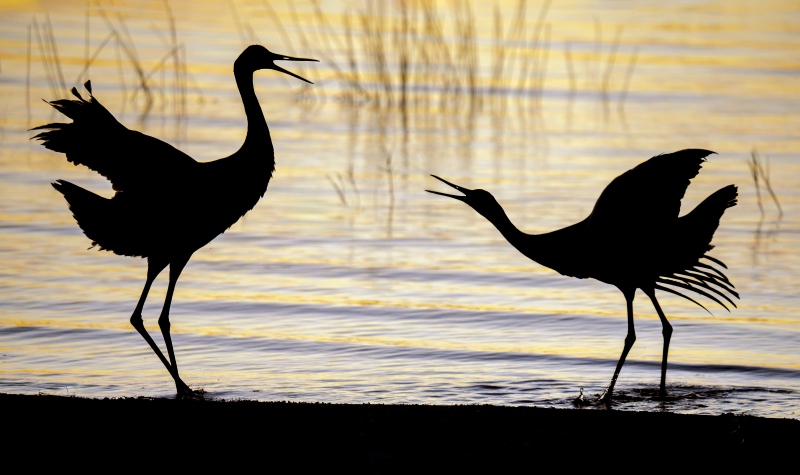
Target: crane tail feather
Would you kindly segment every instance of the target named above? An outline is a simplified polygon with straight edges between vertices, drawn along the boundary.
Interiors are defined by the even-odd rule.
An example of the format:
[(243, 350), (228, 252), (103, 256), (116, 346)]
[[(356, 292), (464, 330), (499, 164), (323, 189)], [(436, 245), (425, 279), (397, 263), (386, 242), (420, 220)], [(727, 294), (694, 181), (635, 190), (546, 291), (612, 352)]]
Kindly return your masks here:
[(705, 310), (711, 315), (713, 315), (707, 308), (695, 300), (679, 292), (669, 288), (656, 284), (653, 288), (660, 290), (679, 296), (688, 300), (694, 303)]
[(703, 276), (706, 280), (718, 282), (722, 285), (733, 288), (733, 284), (729, 280), (720, 278), (717, 274), (706, 271), (694, 266), (685, 270), (686, 272), (690, 272), (697, 275)]
[(736, 287), (730, 281), (725, 274), (720, 271), (712, 266), (700, 262), (696, 262), (695, 267), (709, 270), (716, 274), (719, 278), (732, 287)]
[(701, 257), (709, 260), (717, 264), (726, 269), (728, 269), (727, 265), (724, 264), (724, 262), (706, 254), (702, 256)]
[(670, 281), (662, 279), (658, 279), (657, 282), (681, 288), (698, 293), (714, 301), (730, 312), (729, 308), (721, 301), (712, 295), (697, 287), (677, 281)]
[(675, 274), (669, 277), (671, 279), (676, 279), (689, 285), (698, 285), (718, 295), (728, 301), (732, 305), (736, 308), (738, 308), (736, 304), (726, 295), (717, 289), (710, 286), (705, 282), (696, 278), (692, 279), (679, 274)]
[(712, 284), (735, 296), (737, 299), (740, 298), (738, 293), (732, 288), (732, 284), (723, 282), (721, 281), (713, 275), (696, 269), (689, 269), (677, 274), (689, 275), (696, 279), (708, 284)]

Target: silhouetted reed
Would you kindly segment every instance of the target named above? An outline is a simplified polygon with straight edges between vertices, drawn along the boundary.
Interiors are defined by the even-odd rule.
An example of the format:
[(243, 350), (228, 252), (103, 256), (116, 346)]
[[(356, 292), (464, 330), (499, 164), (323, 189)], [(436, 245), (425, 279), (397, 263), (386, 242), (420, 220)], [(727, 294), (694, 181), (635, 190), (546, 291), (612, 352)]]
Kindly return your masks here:
[(383, 153), (385, 160), (382, 170), (386, 173), (387, 179), (389, 200), (387, 214), (387, 238), (391, 240), (393, 229), (393, 218), (395, 202), (394, 171), (392, 156), (392, 152), (383, 147)]
[[(416, 0), (386, 3), (375, 0), (363, 0), (335, 18), (316, 0), (298, 5), (288, 0), (279, 7), (289, 14), (278, 14), (270, 0), (262, 0), (260, 5), (284, 43), (283, 50), (296, 55), (295, 43), (323, 60), (338, 81), (318, 80), (315, 88), (302, 87), (301, 97), (317, 101), (333, 92), (338, 99), (354, 104), (371, 103), (381, 107), (399, 108), (406, 115), (410, 108), (420, 113), (435, 111), (490, 108), (494, 114), (503, 114), (509, 98), (514, 97), (521, 110), (539, 110), (548, 74), (552, 36), (557, 32), (547, 20), (553, 0), (534, 3), (518, 0), (507, 8), (500, 6), (481, 11), (482, 18), (477, 17), (475, 8), (486, 8), (471, 0)], [(189, 91), (193, 91), (201, 102), (204, 95), (187, 69), (185, 45), (178, 40), (174, 16), (168, 1), (164, 0), (165, 27), (153, 29), (166, 48), (162, 56), (143, 61), (123, 16), (114, 12), (108, 13), (100, 3), (87, 3), (85, 19), (84, 63), (73, 84), (77, 86), (86, 80), (90, 69), (109, 44), (113, 44), (123, 104), (132, 103), (145, 115), (157, 100), (162, 109), (170, 103), (176, 117), (186, 117)], [(623, 80), (615, 83), (615, 69), (623, 50), (621, 27), (609, 44), (604, 43), (602, 22), (596, 18), (593, 50), (576, 50), (569, 41), (558, 40), (556, 44), (563, 45), (569, 97), (574, 98), (578, 89), (584, 87), (600, 95), (607, 103), (614, 94), (620, 109), (625, 106), (639, 51), (630, 54)], [(50, 18), (43, 22), (32, 19), (30, 48), (35, 40), (50, 94), (55, 98), (67, 87)], [(245, 15), (235, 0), (227, 0), (232, 20), (242, 43), (260, 43), (254, 17)], [(106, 31), (105, 38), (92, 50), (90, 35), (92, 17), (99, 18)], [(586, 85), (576, 79), (575, 60), (585, 61), (587, 77)], [(478, 28), (486, 20), (490, 20), (488, 28)], [(305, 74), (304, 65), (298, 65), (300, 74)]]
[(639, 50), (637, 46), (631, 55), (626, 72), (622, 90), (619, 95), (618, 104), (618, 108), (623, 109), (624, 108), (630, 86), (631, 82), (638, 58)]
[[(140, 107), (142, 119), (150, 112), (156, 98), (160, 99), (162, 108), (169, 102), (173, 105), (176, 119), (180, 120), (186, 116), (190, 81), (200, 103), (204, 101), (203, 93), (187, 69), (185, 57), (185, 45), (178, 40), (174, 16), (167, 0), (164, 3), (168, 29), (167, 40), (162, 32), (154, 28), (154, 32), (165, 43), (166, 53), (149, 68), (139, 56), (134, 39), (128, 28), (124, 17), (118, 13), (111, 15), (98, 3), (92, 9), (92, 2), (87, 2), (84, 26), (84, 40), (83, 63), (72, 84), (77, 87), (88, 79), (90, 70), (109, 44), (113, 44), (118, 78), (117, 84), (123, 94), (122, 107), (129, 103)], [(32, 45), (35, 40), (39, 54), (39, 58), (52, 99), (64, 96), (70, 86), (65, 80), (55, 34), (49, 15), (45, 15), (44, 23), (33, 17), (28, 28), (28, 36), (26, 74), (26, 102), (29, 120), (31, 116), (30, 103), (31, 85)], [(91, 20), (92, 16), (100, 18), (107, 32), (102, 41), (92, 51), (91, 46)], [(171, 64), (173, 79), (169, 86), (163, 74), (159, 86), (153, 85), (153, 77), (160, 71), (164, 73)], [(132, 71), (135, 77), (134, 86), (129, 93), (126, 75)], [(154, 87), (159, 94), (154, 96)], [(167, 88), (172, 93), (166, 94)]]
[(32, 117), (31, 113), (30, 96), (30, 87), (31, 65), (31, 25), (28, 25), (27, 30), (27, 38), (26, 61), (26, 101), (27, 121), (29, 125)]
[(779, 219), (783, 218), (783, 211), (777, 196), (772, 187), (770, 179), (770, 164), (768, 154), (766, 157), (766, 167), (762, 162), (756, 149), (751, 150), (750, 159), (747, 163), (753, 179), (757, 198), (757, 203), (763, 220), (765, 212), (762, 201), (761, 190), (761, 182), (763, 184), (776, 206), (779, 213)]
[(616, 34), (606, 61), (606, 65), (600, 89), (601, 94), (604, 100), (608, 102), (609, 96), (609, 88), (611, 75), (615, 62), (617, 53), (621, 39), (623, 30), (622, 26), (617, 28)]
[[(339, 84), (337, 95), (340, 100), (353, 104), (368, 103), (407, 111), (408, 107), (418, 111), (473, 109), (489, 106), (497, 114), (503, 114), (509, 97), (528, 103), (531, 110), (539, 108), (545, 90), (553, 30), (547, 19), (553, 0), (545, 0), (532, 9), (527, 0), (518, 0), (510, 12), (496, 5), (492, 11), (490, 31), (479, 31), (473, 0), (456, 0), (446, 3), (433, 0), (418, 0), (388, 3), (375, 0), (366, 0), (339, 16), (339, 24), (335, 25), (317, 0), (311, 0), (313, 14), (301, 25), (294, 3), (286, 2), (291, 15), (286, 15), (306, 49), (321, 57), (330, 68)], [(622, 46), (622, 28), (618, 27), (610, 45), (604, 44), (601, 20), (595, 19), (594, 53), (580, 55), (587, 63), (587, 87), (607, 102), (615, 93), (620, 109), (625, 105), (638, 55), (638, 49), (630, 56), (623, 81), (615, 84), (615, 69)], [(564, 52), (568, 77), (569, 97), (573, 98), (580, 85), (575, 75), (573, 48), (565, 41)], [(267, 0), (261, 0), (289, 49), (291, 41), (281, 20)]]
[(32, 23), (33, 31), (35, 35), (39, 51), (41, 61), (44, 68), (47, 82), (53, 95), (57, 97), (58, 86), (56, 84), (54, 76), (54, 72), (53, 61), (57, 61), (59, 59), (50, 50), (52, 43), (43, 37), (39, 24), (36, 18), (34, 16)]
[(356, 183), (354, 168), (352, 162), (344, 174), (337, 172), (333, 175), (327, 173), (326, 178), (335, 191), (342, 206), (347, 212), (342, 215), (351, 226), (354, 224), (355, 220), (362, 210), (361, 195), (358, 187)]
[(233, 0), (228, 0), (228, 2), (238, 35), (239, 35), (242, 47), (246, 47), (248, 45), (250, 38), (248, 38), (249, 35), (245, 32), (246, 30), (241, 21), (238, 13), (237, 9)]

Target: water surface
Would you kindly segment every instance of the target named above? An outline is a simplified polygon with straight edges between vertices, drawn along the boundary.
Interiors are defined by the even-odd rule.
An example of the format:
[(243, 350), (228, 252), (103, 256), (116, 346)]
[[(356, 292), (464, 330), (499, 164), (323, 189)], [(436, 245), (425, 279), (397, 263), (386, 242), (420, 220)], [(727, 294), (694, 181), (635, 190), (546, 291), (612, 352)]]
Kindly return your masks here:
[[(232, 154), (243, 141), (246, 123), (232, 76), (232, 63), (251, 33), (273, 50), (312, 58), (333, 50), (332, 59), (302, 69), (315, 88), (268, 71), (256, 73), (256, 89), (273, 136), (278, 167), (264, 200), (238, 224), (194, 255), (180, 279), (171, 314), (173, 337), (184, 380), (216, 397), (339, 402), (426, 403), (480, 403), (569, 407), (577, 394), (598, 395), (610, 379), (626, 333), (624, 298), (616, 289), (598, 282), (565, 278), (522, 257), (486, 222), (462, 203), (427, 194), (425, 188), (443, 189), (430, 172), (465, 186), (491, 190), (517, 225), (528, 232), (546, 232), (584, 219), (607, 182), (652, 155), (687, 148), (716, 150), (686, 193), (684, 212), (729, 182), (739, 184), (740, 204), (726, 213), (713, 241), (743, 299), (731, 313), (710, 304), (712, 315), (680, 298), (658, 294), (674, 329), (668, 378), (672, 401), (656, 403), (661, 347), (661, 325), (647, 298), (639, 294), (635, 303), (637, 340), (618, 383), (619, 408), (715, 414), (731, 412), (796, 418), (800, 375), (800, 301), (797, 297), (800, 123), (800, 6), (789, 2), (636, 2), (555, 1), (550, 8), (548, 56), (519, 56), (525, 61), (539, 61), (542, 81), (515, 90), (516, 82), (472, 108), (468, 95), (440, 102), (441, 83), (415, 89), (407, 109), (353, 97), (332, 63), (346, 66), (346, 51), (333, 44), (325, 49), (312, 4), (297, 3), (296, 18), (285, 2), (273, 4), (292, 42), (287, 44), (262, 2), (235, 1), (239, 24), (226, 4), (172, 1), (177, 41), (185, 46), (186, 80), (176, 77), (172, 57), (152, 77), (153, 103), (147, 114), (132, 64), (112, 39), (89, 69), (96, 96), (127, 126), (164, 139), (202, 161)], [(67, 88), (85, 65), (85, 2), (20, 2), (0, 9), (0, 253), (0, 391), (91, 396), (169, 396), (174, 390), (167, 373), (128, 321), (144, 281), (146, 262), (91, 250), (58, 193), (48, 183), (63, 178), (109, 197), (113, 191), (104, 179), (29, 141), (29, 127), (59, 119), (39, 98), (66, 97), (68, 91), (51, 87), (34, 31), (28, 64), (28, 28), (34, 15), (42, 36), (48, 11)], [(162, 2), (116, 2), (103, 10), (121, 32), (122, 18), (145, 71), (154, 68), (170, 49), (169, 21)], [(480, 74), (490, 78), (496, 36), (491, 6), (475, 6)], [(765, 196), (761, 215), (747, 161), (754, 146), (770, 171), (784, 214)], [(332, 27), (328, 33), (344, 39), (343, 14), (367, 12), (367, 3), (322, 2)], [(167, 283), (162, 275), (145, 306), (145, 323), (161, 344), (156, 322)], [(110, 32), (96, 5), (90, 14), (90, 55)], [(363, 87), (374, 92), (383, 87), (369, 57), (363, 56)], [(529, 4), (524, 31), (534, 30), (540, 4)], [(445, 3), (438, 6), (448, 39), (453, 13)], [(500, 2), (506, 32), (517, 2)], [(355, 19), (352, 34), (357, 45), (365, 33)], [(623, 26), (611, 69), (609, 63), (619, 29)], [(30, 108), (25, 104), (29, 66)]]

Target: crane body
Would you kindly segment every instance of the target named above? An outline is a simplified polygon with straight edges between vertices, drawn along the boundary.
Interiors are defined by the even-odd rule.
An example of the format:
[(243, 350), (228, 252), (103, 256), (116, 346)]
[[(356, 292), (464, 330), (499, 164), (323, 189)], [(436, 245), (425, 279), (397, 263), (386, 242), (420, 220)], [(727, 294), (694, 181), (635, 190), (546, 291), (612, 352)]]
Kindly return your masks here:
[(736, 205), (737, 191), (736, 185), (728, 185), (710, 195), (688, 214), (679, 217), (681, 201), (690, 182), (699, 172), (701, 165), (712, 152), (699, 149), (689, 149), (655, 156), (614, 179), (602, 192), (589, 216), (576, 224), (546, 234), (529, 234), (517, 229), (492, 195), (485, 190), (464, 188), (432, 175), (464, 195), (455, 195), (428, 190), (432, 193), (464, 201), (493, 224), (508, 241), (526, 257), (565, 276), (580, 278), (592, 278), (617, 287), (626, 298), (629, 331), (611, 382), (599, 400), (610, 402), (618, 375), (636, 338), (633, 320), (633, 301), (636, 289), (641, 289), (651, 300), (661, 320), (664, 342), (662, 356), (660, 395), (665, 396), (668, 350), (673, 330), (656, 299), (655, 290), (660, 290), (680, 296), (704, 307), (685, 292), (692, 292), (708, 298), (727, 309), (726, 303), (736, 306), (731, 297), (739, 298), (732, 283), (715, 265), (726, 268), (723, 263), (707, 254), (712, 248), (711, 241), (725, 210)]
[[(76, 165), (83, 165), (101, 174), (111, 182), (115, 195), (109, 200), (63, 179), (52, 184), (66, 199), (77, 223), (93, 245), (119, 255), (148, 258), (148, 270), (144, 289), (130, 321), (151, 347), (173, 377), (179, 395), (192, 395), (191, 391), (179, 376), (170, 333), (169, 311), (176, 283), (183, 269), (193, 254), (229, 228), (254, 207), (266, 191), (275, 168), (274, 151), (268, 126), (257, 99), (253, 84), (253, 72), (262, 69), (271, 69), (308, 81), (274, 64), (275, 60), (298, 61), (317, 61), (274, 54), (262, 46), (254, 45), (244, 50), (234, 64), (234, 74), (244, 107), (248, 125), (245, 141), (238, 151), (227, 157), (209, 162), (198, 162), (176, 148), (160, 140), (125, 127), (92, 95), (90, 82), (85, 85), (91, 96), (86, 100), (73, 88), (74, 100), (56, 100), (49, 104), (73, 121), (70, 123), (50, 123), (32, 130), (43, 130), (35, 136), (47, 149), (66, 154), (67, 160)], [(151, 285), (155, 279), (168, 265), (170, 269), (169, 284), (159, 323), (169, 355), (168, 361), (145, 329), (141, 313)]]

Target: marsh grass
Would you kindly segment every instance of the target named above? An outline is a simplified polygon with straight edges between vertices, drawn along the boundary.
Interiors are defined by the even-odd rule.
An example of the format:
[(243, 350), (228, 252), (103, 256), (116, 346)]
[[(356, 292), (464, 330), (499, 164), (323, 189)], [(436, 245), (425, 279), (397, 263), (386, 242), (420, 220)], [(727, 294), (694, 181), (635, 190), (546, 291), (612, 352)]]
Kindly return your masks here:
[[(323, 101), (331, 92), (336, 99), (353, 104), (372, 104), (379, 107), (423, 112), (489, 109), (494, 114), (505, 114), (509, 99), (523, 104), (518, 110), (540, 110), (549, 72), (555, 30), (547, 18), (554, 2), (547, 0), (534, 4), (526, 0), (519, 0), (505, 9), (495, 3), (488, 18), (478, 18), (474, 0), (415, 0), (395, 2), (364, 0), (332, 18), (317, 0), (299, 6), (290, 0), (262, 1), (256, 5), (262, 15), (242, 14), (235, 0), (227, 0), (230, 15), (242, 45), (262, 42), (256, 33), (263, 25), (252, 23), (266, 17), (283, 42), (282, 50), (293, 56), (316, 56), (332, 71), (334, 80), (317, 80), (314, 88), (304, 85), (298, 91), (303, 98)], [(89, 1), (86, 5), (83, 64), (72, 85), (82, 85), (99, 56), (114, 54), (123, 104), (133, 104), (145, 116), (155, 104), (171, 106), (175, 116), (186, 117), (190, 91), (203, 103), (204, 96), (186, 65), (186, 46), (178, 39), (173, 12), (168, 1), (164, 0), (165, 26), (152, 28), (165, 47), (162, 57), (142, 59), (121, 13), (109, 13), (102, 3)], [(629, 93), (639, 50), (630, 53), (623, 81), (616, 80), (615, 70), (622, 52), (622, 27), (618, 27), (612, 41), (605, 45), (600, 19), (595, 19), (593, 52), (581, 51), (580, 56), (585, 62), (588, 89), (609, 103), (613, 94), (621, 110)], [(30, 95), (30, 63), (39, 61), (52, 97), (62, 97), (69, 86), (64, 78), (56, 37), (49, 15), (42, 22), (32, 18), (28, 57), (27, 90)], [(572, 100), (581, 86), (575, 70), (575, 51), (570, 40), (560, 39), (554, 43), (563, 46), (565, 67), (568, 78), (568, 97)], [(103, 39), (92, 50), (91, 25), (103, 24)], [(300, 75), (307, 76), (307, 64), (296, 63)], [(36, 43), (38, 57), (32, 57), (32, 42)], [(490, 28), (479, 28), (488, 21)]]
[[(324, 12), (317, 0), (312, 0), (312, 20), (301, 26), (293, 2), (287, 2), (292, 30), (297, 31), (306, 51), (311, 51), (330, 67), (339, 83), (337, 98), (353, 104), (371, 103), (381, 107), (434, 111), (487, 108), (496, 114), (504, 114), (509, 99), (526, 102), (531, 110), (540, 106), (550, 65), (554, 29), (548, 18), (553, 0), (544, 0), (535, 9), (525, 0), (518, 0), (508, 12), (494, 4), (491, 19), (492, 29), (489, 37), (481, 36), (474, 2), (470, 0), (439, 2), (435, 0), (417, 0), (387, 3), (374, 0), (366, 0), (338, 16), (338, 25)], [(602, 34), (602, 22), (595, 18), (593, 53), (586, 55), (587, 86), (606, 103), (616, 101), (619, 108), (623, 108), (629, 92), (638, 57), (636, 49), (629, 55), (623, 80), (615, 80), (615, 71), (623, 45), (623, 27), (618, 27), (612, 41), (606, 44)], [(571, 99), (579, 88), (574, 65), (574, 55), (570, 42), (561, 39)], [(287, 45), (291, 44), (282, 21), (267, 0), (262, 0)]]
[(774, 203), (778, 211), (779, 215), (778, 220), (782, 219), (783, 215), (783, 211), (778, 198), (771, 184), (770, 175), (770, 162), (768, 154), (766, 157), (766, 164), (764, 164), (757, 150), (754, 148), (751, 152), (750, 159), (747, 163), (753, 180), (756, 192), (757, 202), (762, 220), (765, 214), (762, 198), (761, 187), (764, 187)]
[[(122, 112), (127, 104), (133, 104), (139, 111), (142, 119), (148, 115), (156, 101), (160, 101), (161, 109), (165, 110), (167, 104), (172, 104), (174, 117), (179, 120), (186, 117), (189, 90), (192, 89), (200, 103), (204, 102), (204, 95), (186, 67), (186, 45), (178, 40), (174, 16), (167, 0), (164, 3), (167, 29), (153, 27), (154, 33), (161, 39), (166, 51), (160, 59), (145, 62), (139, 56), (135, 41), (122, 14), (109, 14), (100, 3), (87, 2), (84, 26), (84, 61), (71, 85), (66, 82), (54, 29), (48, 14), (42, 23), (34, 15), (28, 27), (28, 38), (26, 61), (26, 109), (29, 123), (32, 116), (30, 103), (32, 67), (39, 60), (52, 99), (67, 97), (69, 87), (77, 87), (89, 78), (92, 67), (98, 59), (104, 56), (113, 55), (118, 75), (118, 86), (122, 94)], [(91, 26), (93, 18), (100, 19), (105, 28), (105, 36), (92, 51)], [(33, 57), (32, 50), (35, 41), (39, 57)], [(170, 69), (172, 80), (168, 84), (165, 73)], [(160, 83), (153, 79), (158, 72), (162, 73)], [(130, 91), (127, 76), (133, 76)], [(109, 45), (113, 46), (113, 52), (108, 52)]]
[(619, 109), (623, 109), (626, 101), (637, 62), (639, 53), (639, 49), (638, 46), (634, 48), (628, 63), (622, 89), (621, 89), (617, 103)]

